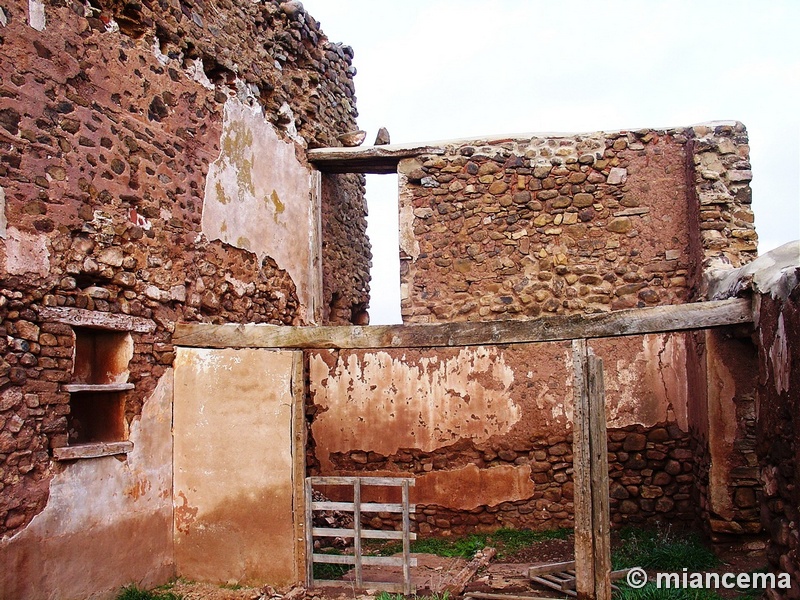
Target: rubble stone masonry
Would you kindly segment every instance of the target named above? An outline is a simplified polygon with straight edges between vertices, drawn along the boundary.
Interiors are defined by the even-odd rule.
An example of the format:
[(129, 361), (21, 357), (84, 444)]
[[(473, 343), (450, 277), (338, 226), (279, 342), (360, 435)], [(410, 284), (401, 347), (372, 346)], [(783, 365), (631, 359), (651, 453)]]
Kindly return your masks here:
[(674, 129), (627, 131), (569, 136), (551, 135), (452, 143), (442, 155), (426, 155), (400, 162), (402, 316), (405, 322), (528, 318), (555, 314), (582, 313), (686, 302), (698, 296), (698, 276), (706, 258), (721, 257), (737, 267), (755, 257), (756, 239), (751, 208), (750, 171), (746, 131), (739, 122)]
[[(69, 394), (62, 388), (73, 376), (74, 336), (71, 326), (41, 318), (44, 308), (74, 308), (146, 319), (154, 324), (151, 332), (132, 332), (133, 350), (128, 381), (136, 387), (124, 393), (126, 421), (130, 426), (174, 358), (171, 336), (175, 321), (310, 323), (316, 314), (337, 324), (364, 317), (368, 301), (369, 261), (362, 179), (358, 176), (330, 176), (336, 186), (322, 195), (321, 255), (310, 259), (324, 277), (319, 308), (301, 297), (305, 284), (272, 254), (253, 250), (259, 240), (225, 238), (226, 223), (215, 223), (222, 231), (215, 240), (204, 234), (203, 213), (209, 198), (221, 204), (253, 197), (283, 166), (251, 155), (253, 128), (242, 124), (258, 121), (275, 133), (271, 144), (309, 184), (290, 199), (268, 190), (255, 208), (270, 216), (258, 221), (267, 242), (279, 231), (293, 236), (283, 246), (308, 242), (312, 222), (277, 228), (289, 201), (307, 211), (314, 186), (303, 148), (336, 145), (336, 136), (356, 127), (351, 48), (329, 42), (300, 3), (152, 0), (142, 2), (2, 0), (0, 9), (0, 368), (0, 535), (20, 531), (47, 503), (48, 483), (58, 466), (51, 460), (52, 449), (66, 445)], [(235, 167), (233, 175), (207, 190), (208, 171), (221, 156)], [(234, 107), (251, 121), (226, 122)]]

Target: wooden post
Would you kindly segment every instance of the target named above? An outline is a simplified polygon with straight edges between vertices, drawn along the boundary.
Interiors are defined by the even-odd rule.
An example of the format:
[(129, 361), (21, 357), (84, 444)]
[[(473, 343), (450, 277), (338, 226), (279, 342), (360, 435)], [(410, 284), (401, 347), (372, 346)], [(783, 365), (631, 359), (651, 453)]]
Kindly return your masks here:
[(402, 484), (402, 510), (403, 552), (403, 593), (408, 596), (412, 593), (411, 587), (410, 564), (410, 508), (409, 503), (410, 499), (409, 480), (405, 479)]
[(573, 462), (575, 496), (575, 550), (576, 590), (579, 599), (594, 600), (611, 600), (610, 575), (610, 553), (607, 442), (602, 360), (589, 353), (585, 339), (573, 341), (574, 391)]
[(353, 518), (355, 567), (354, 565), (356, 584), (357, 587), (362, 587), (363, 581), (362, 571), (361, 522), (361, 482), (360, 478), (356, 478), (354, 482), (354, 511)]

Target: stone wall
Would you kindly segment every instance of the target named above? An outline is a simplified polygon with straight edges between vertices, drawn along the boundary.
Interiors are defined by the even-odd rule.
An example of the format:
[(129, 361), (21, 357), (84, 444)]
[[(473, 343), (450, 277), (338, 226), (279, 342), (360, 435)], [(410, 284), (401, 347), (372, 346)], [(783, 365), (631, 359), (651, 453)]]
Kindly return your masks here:
[(767, 553), (771, 567), (777, 571), (791, 573), (793, 587), (779, 595), (780, 590), (770, 590), (770, 597), (800, 598), (800, 286), (796, 284), (799, 272), (793, 276), (794, 287), (788, 286), (784, 293), (765, 293), (761, 295), (758, 313), (759, 358), (758, 415), (758, 452), (763, 495), (761, 513), (764, 526), (770, 537)]
[[(365, 236), (363, 188), (360, 178), (349, 178), (323, 195), (316, 172), (306, 163), (305, 148), (338, 144), (335, 137), (356, 127), (351, 48), (329, 42), (299, 2), (230, 3), (78, 1), (4, 0), (0, 5), (0, 326), (0, 530), (4, 552), (42, 532), (29, 524), (49, 506), (80, 506), (81, 500), (57, 496), (72, 486), (52, 486), (53, 478), (97, 474), (97, 481), (120, 483), (119, 474), (102, 478), (111, 457), (63, 463), (52, 461), (53, 451), (69, 445), (70, 394), (64, 386), (75, 381), (75, 326), (51, 316), (64, 310), (148, 323), (146, 329), (130, 331), (133, 350), (124, 382), (134, 389), (116, 393), (124, 405), (126, 435), (133, 435), (175, 360), (172, 333), (176, 321), (304, 324), (365, 318), (368, 299), (369, 246)], [(166, 466), (135, 448), (122, 456), (144, 468), (131, 485), (158, 488), (155, 472)], [(129, 499), (128, 511), (145, 519), (139, 493), (107, 490)], [(326, 296), (342, 298), (348, 310), (334, 313), (326, 309)], [(114, 530), (89, 527), (101, 549)], [(169, 550), (159, 546), (167, 557), (164, 569), (141, 567), (161, 578), (170, 570)], [(119, 523), (125, 507), (96, 517)], [(51, 553), (51, 571), (69, 572), (57, 566), (58, 552)], [(154, 509), (145, 531), (153, 531), (159, 512)], [(27, 593), (44, 596), (50, 581)], [(66, 543), (75, 528), (59, 533)]]
[(736, 266), (750, 261), (756, 250), (750, 199), (747, 135), (741, 123), (728, 123), (679, 129), (627, 131), (569, 136), (547, 135), (522, 138), (478, 140), (448, 144), (442, 155), (424, 155), (400, 162), (400, 189), (402, 314), (405, 322), (530, 318), (541, 315), (589, 312), (686, 302), (696, 297), (704, 260), (719, 256)]
[[(313, 351), (308, 353), (310, 397), (306, 412), (310, 420), (309, 472), (324, 475), (357, 474), (415, 476), (411, 500), (417, 504), (416, 527), (422, 533), (455, 533), (508, 526), (544, 529), (571, 526), (573, 513), (571, 421), (572, 417), (572, 366), (569, 345), (560, 343), (454, 349), (363, 351)], [(591, 342), (594, 350), (605, 362), (610, 471), (613, 522), (618, 524), (660, 521), (686, 525), (695, 519), (694, 505), (690, 500), (694, 477), (687, 422), (686, 335), (648, 336)], [(391, 515), (370, 515), (372, 526), (390, 526)]]

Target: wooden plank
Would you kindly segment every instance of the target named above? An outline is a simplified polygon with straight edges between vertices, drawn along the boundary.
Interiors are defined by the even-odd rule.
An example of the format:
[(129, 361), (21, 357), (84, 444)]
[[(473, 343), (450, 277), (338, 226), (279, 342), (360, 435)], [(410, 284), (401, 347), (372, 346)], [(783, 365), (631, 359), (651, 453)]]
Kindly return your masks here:
[(591, 470), (590, 466), (591, 454), (589, 435), (589, 405), (587, 381), (588, 371), (588, 357), (586, 340), (576, 340), (572, 342), (573, 365), (573, 472), (574, 494), (574, 521), (576, 592), (582, 598), (593, 598), (594, 588), (594, 559), (592, 514)]
[(537, 576), (531, 578), (531, 580), (542, 585), (573, 597), (578, 596), (578, 595), (575, 591), (562, 589), (560, 584), (548, 580), (541, 577)]
[(452, 578), (450, 583), (445, 587), (444, 592), (449, 594), (454, 597), (462, 594), (466, 586), (480, 569), (486, 567), (497, 554), (497, 550), (494, 548), (486, 547), (471, 560)]
[(63, 323), (75, 327), (83, 327), (122, 331), (131, 331), (141, 333), (149, 333), (155, 331), (156, 325), (153, 320), (129, 315), (103, 312), (67, 307), (43, 307), (39, 312), (39, 322), (54, 322)]
[(313, 539), (313, 490), (310, 478), (305, 479), (305, 529), (306, 551), (305, 559), (306, 565), (306, 587), (314, 587), (313, 564), (313, 556), (314, 552)]
[(90, 392), (104, 393), (113, 392), (120, 392), (134, 389), (134, 383), (93, 384), (71, 383), (73, 384), (65, 384), (61, 386), (63, 391), (71, 393)]
[(101, 442), (56, 448), (53, 449), (53, 458), (60, 461), (95, 458), (128, 453), (133, 450), (134, 446), (133, 442), (127, 441), (121, 441), (117, 442)]
[[(312, 510), (329, 510), (347, 512), (353, 512), (354, 506), (352, 502), (341, 502), (326, 501), (322, 502), (312, 502)], [(402, 513), (404, 507), (400, 504), (376, 503), (363, 503), (361, 508), (362, 512), (379, 512)], [(415, 511), (416, 505), (410, 505), (409, 510)]]
[(375, 486), (402, 487), (404, 481), (408, 481), (410, 486), (415, 486), (415, 478), (383, 477), (357, 477), (335, 476), (313, 476), (310, 478), (312, 485), (353, 485), (357, 479), (362, 485)]
[[(313, 562), (318, 563), (354, 565), (356, 559), (354, 555), (346, 555), (320, 554), (316, 553), (312, 555), (313, 557)], [(403, 557), (364, 556), (361, 556), (362, 565), (396, 566), (403, 567)], [(409, 566), (417, 566), (417, 559), (413, 557), (409, 560)]]
[(381, 174), (396, 173), (398, 164), (401, 159), (427, 154), (443, 155), (445, 151), (442, 145), (419, 144), (391, 144), (391, 145), (356, 147), (336, 147), (312, 149), (308, 151), (308, 158), (318, 170), (327, 173), (360, 173)]
[(564, 562), (553, 563), (538, 565), (536, 565), (529, 567), (528, 574), (529, 577), (555, 572), (563, 572), (575, 568), (575, 561), (566, 561)]
[(353, 521), (354, 527), (354, 537), (355, 573), (356, 583), (360, 588), (362, 584), (362, 556), (361, 533), (361, 489), (360, 480), (356, 479), (353, 485), (354, 505)]
[(403, 573), (404, 595), (411, 595), (410, 556), (410, 521), (409, 498), (410, 483), (407, 479), (403, 481), (402, 492), (402, 505), (403, 509), (402, 516), (402, 529), (403, 537), (402, 541), (403, 549)]
[(596, 600), (611, 600), (611, 580), (610, 517), (608, 471), (607, 433), (604, 387), (603, 360), (593, 355), (590, 350), (587, 363), (588, 368), (587, 379), (589, 415), (589, 431), (591, 480), (592, 536), (594, 563), (594, 592)]
[[(402, 583), (363, 581), (363, 588), (395, 593), (403, 593), (404, 587)], [(341, 588), (345, 587), (351, 590), (352, 586), (352, 582), (346, 579), (338, 580), (315, 580), (314, 587), (328, 587)], [(546, 600), (553, 600), (552, 598)]]
[(625, 336), (716, 327), (753, 322), (751, 302), (745, 298), (687, 304), (622, 310), (599, 314), (558, 316), (524, 320), (518, 320), (374, 326), (341, 326), (295, 327), (254, 324), (227, 324), (221, 325), (178, 323), (172, 341), (178, 346), (217, 348), (235, 348), (244, 347), (265, 348), (342, 349), (444, 347), (467, 346), (486, 344), (509, 344)]
[(293, 502), (296, 509), (293, 513), (293, 524), (295, 543), (295, 572), (297, 581), (305, 581), (308, 575), (309, 562), (307, 558), (309, 554), (308, 537), (311, 526), (308, 519), (312, 515), (309, 503), (305, 469), (307, 440), (305, 411), (306, 381), (304, 374), (304, 352), (298, 351), (292, 354), (292, 377), (291, 381), (292, 399), (292, 446), (291, 450), (292, 464), (292, 492)]
[[(402, 540), (404, 535), (403, 531), (386, 530), (370, 530), (361, 528), (361, 539), (368, 539)], [(330, 537), (355, 538), (355, 529), (345, 529), (314, 527), (312, 532), (315, 537)], [(409, 533), (410, 540), (418, 539), (416, 533)]]

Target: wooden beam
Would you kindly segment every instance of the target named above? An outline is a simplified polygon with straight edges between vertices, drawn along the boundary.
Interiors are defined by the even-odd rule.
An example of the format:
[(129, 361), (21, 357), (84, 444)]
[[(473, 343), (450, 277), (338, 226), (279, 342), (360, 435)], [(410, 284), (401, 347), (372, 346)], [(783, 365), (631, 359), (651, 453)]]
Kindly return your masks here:
[(343, 147), (321, 148), (309, 150), (308, 157), (317, 169), (326, 173), (359, 173), (382, 174), (396, 173), (398, 164), (401, 159), (426, 154), (444, 155), (445, 150), (444, 146), (424, 144), (395, 144), (380, 146), (354, 147), (350, 148)]
[(751, 303), (747, 298), (626, 310), (586, 315), (581, 314), (524, 320), (517, 320), (374, 326), (340, 326), (294, 327), (253, 324), (247, 325), (227, 324), (221, 325), (178, 323), (173, 337), (173, 343), (177, 346), (216, 348), (268, 348), (341, 349), (443, 347), (544, 342), (634, 335), (706, 328), (753, 322)]
[(67, 307), (43, 307), (39, 312), (39, 322), (54, 322), (63, 323), (75, 327), (83, 327), (122, 331), (130, 331), (142, 333), (149, 333), (155, 331), (157, 325), (153, 320), (135, 316)]
[(611, 600), (610, 517), (606, 421), (603, 370), (602, 360), (592, 354), (584, 340), (575, 340), (572, 345), (573, 353), (574, 379), (573, 441), (575, 550), (575, 590), (579, 599), (592, 600)]

